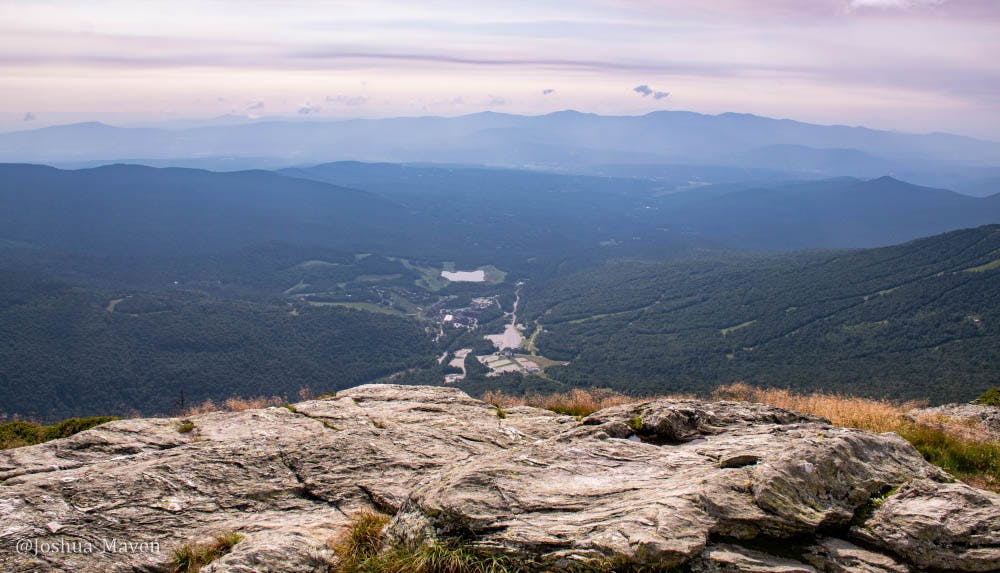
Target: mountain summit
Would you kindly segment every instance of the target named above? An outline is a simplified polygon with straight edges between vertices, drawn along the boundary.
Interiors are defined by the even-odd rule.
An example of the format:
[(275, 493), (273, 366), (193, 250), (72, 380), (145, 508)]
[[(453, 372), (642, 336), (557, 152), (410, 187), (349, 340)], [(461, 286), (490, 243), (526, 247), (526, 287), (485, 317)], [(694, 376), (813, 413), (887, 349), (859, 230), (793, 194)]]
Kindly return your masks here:
[(531, 407), (504, 408), (480, 402), (453, 388), (366, 385), (288, 407), (197, 415), (186, 419), (137, 419), (112, 422), (63, 440), (0, 453), (0, 503), (5, 515), (2, 544), (27, 537), (46, 547), (72, 541), (97, 547), (124, 538), (148, 551), (43, 554), (0, 552), (0, 567), (14, 572), (53, 568), (83, 572), (166, 569), (206, 540), (225, 540), (229, 552), (210, 565), (212, 571), (334, 572), (350, 555), (329, 549), (346, 528), (380, 513), (388, 525), (369, 534), (389, 544), (502, 564), (505, 571), (578, 570), (792, 571), (988, 571), (1000, 561), (1000, 496), (963, 485), (928, 463), (901, 437), (833, 427), (822, 419), (759, 404), (664, 399), (606, 408), (580, 420)]

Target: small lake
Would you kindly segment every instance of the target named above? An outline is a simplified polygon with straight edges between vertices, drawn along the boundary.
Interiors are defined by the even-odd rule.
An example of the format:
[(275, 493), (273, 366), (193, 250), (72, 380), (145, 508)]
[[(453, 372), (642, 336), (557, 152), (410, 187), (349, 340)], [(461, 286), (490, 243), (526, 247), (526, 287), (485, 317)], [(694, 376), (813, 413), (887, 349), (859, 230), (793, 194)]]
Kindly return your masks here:
[(485, 270), (465, 271), (449, 271), (443, 270), (441, 272), (441, 276), (453, 282), (485, 282)]

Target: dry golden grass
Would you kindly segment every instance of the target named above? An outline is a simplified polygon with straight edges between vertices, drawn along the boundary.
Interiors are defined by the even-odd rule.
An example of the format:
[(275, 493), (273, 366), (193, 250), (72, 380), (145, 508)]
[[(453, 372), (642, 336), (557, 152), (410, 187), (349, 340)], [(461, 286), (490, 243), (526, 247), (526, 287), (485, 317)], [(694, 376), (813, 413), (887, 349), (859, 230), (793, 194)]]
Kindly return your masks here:
[(927, 460), (974, 486), (1000, 492), (1000, 444), (990, 439), (988, 434), (975, 422), (952, 420), (941, 416), (912, 419), (906, 416), (906, 412), (924, 405), (916, 402), (899, 403), (819, 392), (808, 394), (798, 394), (782, 389), (760, 389), (741, 382), (718, 388), (713, 394), (715, 399), (757, 402), (824, 417), (835, 425), (877, 432), (895, 432), (911, 443)]
[(280, 406), (286, 403), (282, 397), (274, 396), (269, 397), (263, 396), (251, 398), (231, 397), (220, 403), (214, 401), (209, 399), (201, 403), (187, 408), (181, 413), (181, 417), (185, 417), (212, 412), (226, 411), (231, 412), (238, 412), (253, 409), (257, 409), (275, 406)]
[[(953, 420), (939, 416), (914, 419), (906, 417), (907, 412), (924, 404), (916, 402), (898, 402), (855, 397), (823, 392), (799, 394), (783, 389), (762, 389), (740, 382), (718, 388), (713, 394), (713, 399), (761, 403), (799, 412), (821, 416), (835, 425), (880, 433), (895, 432), (913, 444), (927, 460), (947, 470), (968, 483), (981, 488), (1000, 491), (1000, 443), (995, 442), (974, 422)], [(496, 391), (488, 391), (481, 400), (496, 405), (499, 411), (514, 406), (531, 406), (580, 417), (611, 406), (640, 402), (653, 399), (623, 395), (611, 389), (577, 389), (562, 393), (515, 396)], [(655, 396), (655, 398), (691, 398), (687, 396)]]
[(580, 417), (588, 415), (598, 410), (623, 404), (637, 403), (649, 399), (624, 395), (609, 389), (591, 388), (587, 389), (574, 389), (567, 392), (548, 394), (533, 394), (518, 396), (492, 390), (486, 392), (481, 398), (484, 402), (490, 403), (503, 408), (515, 406), (529, 406), (541, 408), (563, 414)]
[(172, 573), (197, 573), (205, 566), (222, 556), (230, 553), (235, 545), (242, 541), (243, 535), (236, 532), (227, 532), (215, 536), (211, 541), (205, 544), (186, 544), (174, 550), (172, 557)]
[(720, 387), (711, 395), (718, 400), (742, 401), (762, 403), (799, 412), (821, 416), (831, 421), (834, 425), (878, 432), (897, 431), (906, 421), (904, 417), (905, 412), (923, 405), (916, 402), (899, 403), (882, 400), (854, 397), (822, 392), (816, 392), (809, 394), (797, 394), (785, 389), (761, 389), (742, 382)]

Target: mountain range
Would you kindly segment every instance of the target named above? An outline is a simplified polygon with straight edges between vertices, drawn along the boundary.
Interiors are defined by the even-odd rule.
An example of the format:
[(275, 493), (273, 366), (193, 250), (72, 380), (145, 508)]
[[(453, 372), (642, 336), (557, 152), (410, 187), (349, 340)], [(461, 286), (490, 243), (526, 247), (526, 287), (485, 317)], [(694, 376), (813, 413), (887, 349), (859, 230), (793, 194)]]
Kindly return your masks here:
[(457, 117), (425, 117), (351, 120), (326, 122), (268, 120), (175, 129), (114, 127), (98, 123), (82, 123), (0, 134), (0, 161), (41, 162), (75, 166), (116, 161), (229, 169), (233, 168), (293, 166), (339, 160), (473, 164), (582, 172), (601, 172), (608, 165), (700, 165), (709, 175), (713, 166), (749, 166), (779, 170), (799, 178), (841, 175), (872, 177), (888, 174), (926, 185), (976, 189), (982, 181), (997, 177), (1000, 160), (999, 143), (941, 133), (918, 135), (843, 126), (827, 126), (735, 113), (709, 115), (680, 111), (660, 111), (641, 116), (607, 116), (566, 111), (537, 116), (525, 116), (487, 112)]

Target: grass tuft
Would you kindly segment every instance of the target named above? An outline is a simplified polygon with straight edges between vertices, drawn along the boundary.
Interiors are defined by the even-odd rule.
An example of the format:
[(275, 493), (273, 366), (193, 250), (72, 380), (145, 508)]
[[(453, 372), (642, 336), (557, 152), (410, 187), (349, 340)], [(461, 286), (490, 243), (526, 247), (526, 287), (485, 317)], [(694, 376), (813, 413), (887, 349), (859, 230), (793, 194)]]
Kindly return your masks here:
[(546, 409), (561, 414), (581, 418), (599, 410), (613, 406), (639, 402), (645, 399), (625, 395), (608, 389), (589, 388), (591, 389), (575, 389), (562, 393), (517, 396), (506, 394), (500, 391), (487, 391), (481, 399), (486, 402), (507, 407), (514, 406), (530, 406)]
[(217, 403), (210, 399), (206, 400), (200, 404), (195, 405), (183, 410), (182, 415), (189, 416), (221, 411), (238, 412), (253, 409), (260, 409), (275, 406), (283, 406), (288, 402), (284, 399), (277, 396), (261, 396), (252, 398), (231, 397), (225, 400), (221, 403)]
[(382, 531), (390, 519), (387, 515), (371, 512), (362, 512), (355, 515), (344, 532), (330, 541), (329, 545), (337, 557), (336, 563), (330, 568), (330, 573), (518, 573), (530, 571), (525, 566), (504, 555), (493, 554), (466, 544), (438, 542), (390, 547), (384, 545)]
[(182, 420), (178, 423), (177, 430), (180, 433), (188, 433), (194, 430), (195, 425), (192, 421), (188, 420)]
[(927, 461), (944, 469), (956, 477), (978, 487), (1000, 492), (1000, 443), (965, 440), (939, 427), (913, 423), (903, 425), (896, 431), (916, 448)]
[(172, 557), (172, 573), (196, 573), (203, 567), (232, 551), (233, 547), (243, 539), (242, 535), (236, 532), (227, 532), (215, 536), (211, 542), (203, 544), (186, 544), (175, 550)]
[(107, 422), (120, 419), (114, 416), (99, 416), (101, 417), (70, 418), (48, 426), (22, 420), (16, 420), (0, 424), (0, 449), (6, 449), (34, 445), (56, 439), (65, 438)]
[(961, 424), (951, 424), (932, 420), (912, 421), (906, 418), (906, 412), (920, 405), (913, 402), (900, 404), (888, 401), (844, 396), (820, 392), (802, 395), (782, 389), (760, 389), (741, 382), (721, 387), (713, 394), (714, 398), (763, 403), (791, 410), (821, 416), (831, 421), (834, 425), (876, 432), (895, 432), (912, 444), (927, 461), (947, 471), (956, 477), (974, 486), (1000, 492), (1000, 443), (977, 437)]

